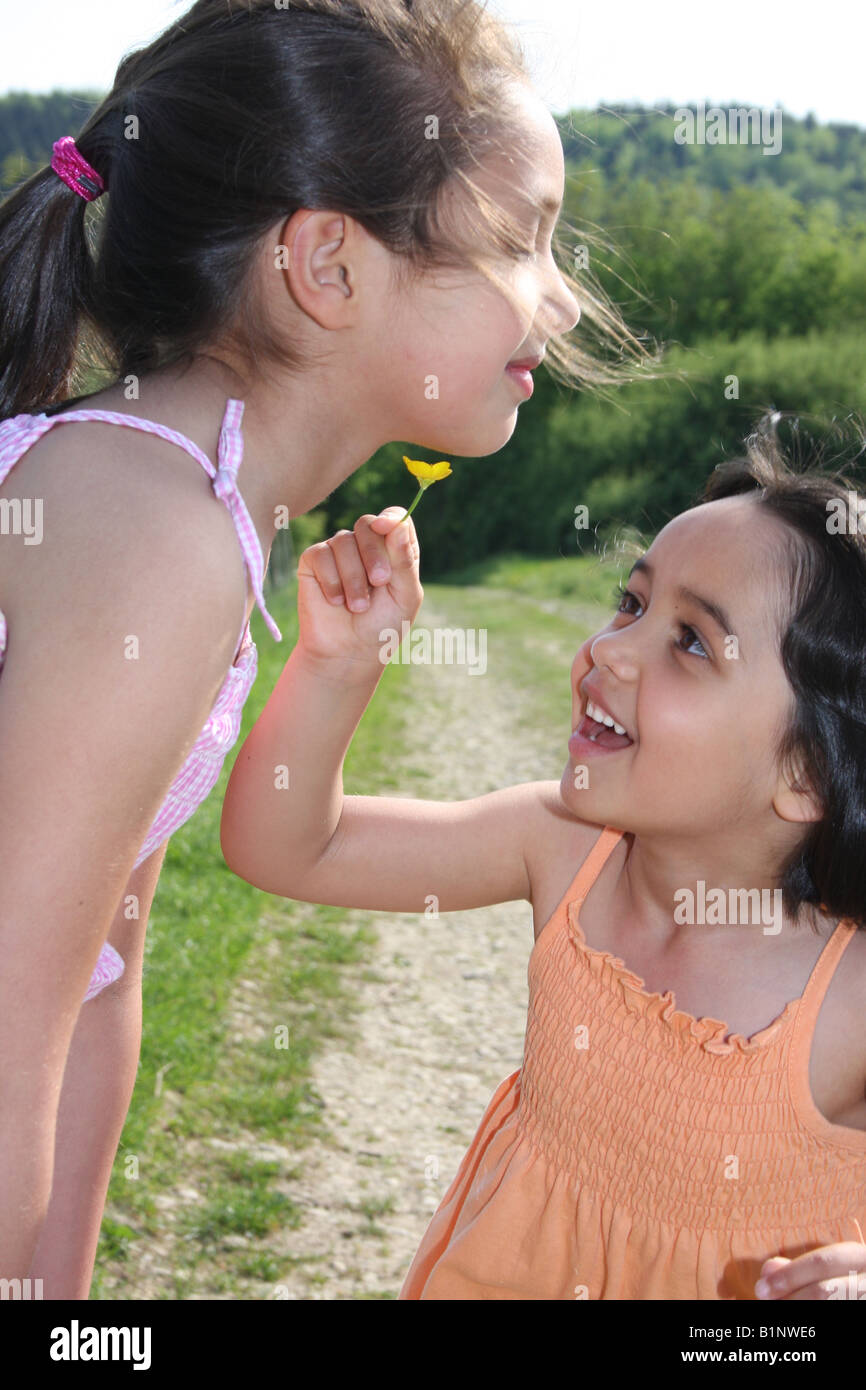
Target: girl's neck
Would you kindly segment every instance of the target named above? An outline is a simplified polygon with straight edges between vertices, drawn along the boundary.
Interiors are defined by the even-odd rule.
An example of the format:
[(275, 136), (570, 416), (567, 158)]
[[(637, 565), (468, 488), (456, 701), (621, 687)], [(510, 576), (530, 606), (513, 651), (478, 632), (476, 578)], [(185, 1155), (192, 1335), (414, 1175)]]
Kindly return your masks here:
[(822, 935), (829, 935), (839, 919), (825, 913), (816, 905), (804, 904), (795, 920), (782, 907), (780, 885), (766, 874), (766, 856), (760, 853), (751, 864), (747, 856), (740, 862), (735, 851), (719, 835), (706, 855), (691, 841), (673, 846), (627, 832), (625, 856), (611, 900), (611, 920), (628, 926), (629, 936), (640, 935), (660, 951), (677, 948), (677, 943), (698, 930), (706, 941), (727, 937), (732, 930), (739, 933), (739, 944), (758, 950), (793, 932), (811, 936), (810, 927)]
[[(314, 374), (248, 384), (227, 364), (214, 358), (201, 357), (188, 367), (168, 366), (142, 376), (137, 399), (128, 400), (122, 380), (82, 401), (76, 407), (105, 409), (149, 419), (183, 433), (216, 463), (220, 428), (228, 398), (245, 401), (243, 422), (244, 458), (238, 477), (238, 487), (256, 528), (266, 565), (282, 510), (292, 519), (316, 507), (384, 442), (368, 427), (365, 441), (363, 412), (347, 391), (340, 391)], [(323, 395), (330, 400), (327, 410), (320, 405)]]

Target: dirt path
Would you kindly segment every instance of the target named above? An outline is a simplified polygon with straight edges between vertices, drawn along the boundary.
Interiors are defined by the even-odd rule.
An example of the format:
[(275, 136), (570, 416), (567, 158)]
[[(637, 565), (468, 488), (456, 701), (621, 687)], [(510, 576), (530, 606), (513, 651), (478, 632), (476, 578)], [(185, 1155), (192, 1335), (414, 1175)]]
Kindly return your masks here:
[[(303, 1178), (292, 1186), (292, 1198), (304, 1207), (305, 1223), (284, 1240), (287, 1254), (321, 1256), (313, 1265), (293, 1265), (280, 1280), (282, 1297), (333, 1299), (396, 1295), (433, 1211), (446, 1191), (495, 1088), (521, 1063), (527, 1000), (526, 968), (533, 937), (531, 906), (524, 901), (426, 919), (422, 915), (386, 914), (374, 922), (379, 941), (372, 967), (365, 967), (357, 986), (364, 1003), (352, 1052), (335, 1045), (319, 1055), (313, 1076), (337, 1145), (316, 1144), (303, 1151)], [(411, 698), (426, 713), (423, 765), (431, 775), (424, 799), (463, 799), (511, 782), (538, 778), (541, 751), (515, 739), (515, 720), (521, 701), (520, 691), (494, 674), (470, 675), (466, 666), (412, 666)], [(425, 599), (417, 623), (431, 629), (456, 622)], [(325, 1282), (310, 1285), (310, 1273)]]
[[(395, 1298), (431, 1216), (450, 1183), (495, 1088), (521, 1062), (527, 1003), (526, 969), (533, 938), (531, 906), (526, 902), (516, 902), (426, 919), (423, 914), (386, 914), (372, 921), (379, 940), (370, 961), (340, 970), (360, 1001), (354, 1040), (326, 1043), (313, 1065), (312, 1081), (324, 1104), (322, 1118), (334, 1137), (292, 1152), (272, 1143), (242, 1144), (247, 1153), (280, 1162), (288, 1176), (277, 1184), (303, 1212), (301, 1225), (241, 1244), (268, 1255), (279, 1273), (272, 1283), (252, 1281), (232, 1296), (245, 1298), (338, 1299)], [(467, 666), (441, 664), (409, 667), (409, 695), (425, 731), (423, 753), (416, 747), (403, 754), (431, 774), (422, 791), (425, 799), (463, 799), (511, 783), (555, 774), (545, 768), (541, 730), (535, 747), (529, 720), (516, 738), (516, 724), (526, 702), (520, 688), (496, 672), (470, 676)], [(165, 1277), (172, 1266), (171, 1213), (166, 1209), (168, 1241), (150, 1245), (135, 1278), (136, 1297), (167, 1297)], [(430, 629), (460, 625), (460, 616), (442, 611), (427, 596), (416, 624)], [(210, 1138), (190, 1145), (188, 1172), (194, 1174), (210, 1150), (241, 1147)], [(241, 1030), (255, 1003), (240, 980), (229, 1012)], [(186, 1298), (226, 1297), (207, 1288), (207, 1274), (198, 1272)], [(163, 1199), (167, 1209), (185, 1201), (180, 1191)]]

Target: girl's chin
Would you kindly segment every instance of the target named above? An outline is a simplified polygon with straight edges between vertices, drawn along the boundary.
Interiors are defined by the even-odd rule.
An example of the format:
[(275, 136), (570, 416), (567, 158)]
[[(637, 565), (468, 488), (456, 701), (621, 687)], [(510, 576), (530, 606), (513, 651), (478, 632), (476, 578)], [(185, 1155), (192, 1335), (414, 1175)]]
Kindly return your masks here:
[(483, 457), (494, 454), (500, 450), (508, 443), (515, 431), (518, 419), (516, 407), (511, 413), (504, 417), (500, 417), (490, 428), (477, 432), (474, 447), (465, 451), (463, 457)]
[(514, 433), (517, 423), (517, 413), (515, 408), (506, 418), (500, 415), (498, 419), (481, 427), (477, 423), (467, 428), (465, 433), (451, 434), (446, 438), (438, 437), (432, 430), (417, 435), (416, 443), (444, 458), (449, 456), (466, 459), (481, 458), (497, 453), (508, 443)]
[(575, 770), (573, 764), (569, 762), (564, 771), (560, 783), (560, 793), (563, 803), (575, 814), (582, 816), (588, 812), (591, 796), (589, 784), (582, 786), (575, 786)]

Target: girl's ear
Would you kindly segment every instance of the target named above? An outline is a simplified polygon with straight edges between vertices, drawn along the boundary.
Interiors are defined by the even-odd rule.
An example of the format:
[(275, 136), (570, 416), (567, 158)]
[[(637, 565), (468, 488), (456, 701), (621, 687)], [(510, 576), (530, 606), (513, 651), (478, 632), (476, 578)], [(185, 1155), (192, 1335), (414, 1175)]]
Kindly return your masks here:
[(348, 219), (341, 214), (320, 210), (300, 209), (290, 218), (283, 229), (283, 246), (288, 253), (287, 259), (280, 267), (296, 304), (311, 318), (322, 327), (330, 329), (342, 327), (356, 311), (351, 302), (354, 260), (361, 251), (359, 239), (349, 234)]
[(791, 822), (806, 823), (822, 820), (826, 812), (819, 796), (809, 781), (805, 771), (804, 760), (801, 754), (796, 754), (793, 759), (780, 769), (779, 778), (772, 804), (780, 818)]

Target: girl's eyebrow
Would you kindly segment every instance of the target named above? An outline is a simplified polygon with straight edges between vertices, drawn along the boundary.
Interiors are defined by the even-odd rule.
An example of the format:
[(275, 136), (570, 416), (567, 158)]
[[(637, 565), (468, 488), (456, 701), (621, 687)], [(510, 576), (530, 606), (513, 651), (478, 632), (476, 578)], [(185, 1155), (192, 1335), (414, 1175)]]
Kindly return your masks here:
[[(734, 629), (725, 611), (720, 605), (685, 586), (679, 585), (676, 591), (677, 595), (693, 603), (703, 610), (714, 621), (725, 636), (734, 634)], [(640, 558), (633, 566), (628, 578), (637, 571), (645, 573), (650, 580), (653, 575), (652, 565)]]
[(538, 200), (538, 205), (546, 215), (557, 217), (561, 209), (563, 200), (549, 197), (545, 197)]
[(529, 192), (524, 191), (522, 197), (532, 214), (540, 212), (556, 220), (561, 211), (565, 197), (558, 199), (551, 195), (541, 195), (536, 189)]

